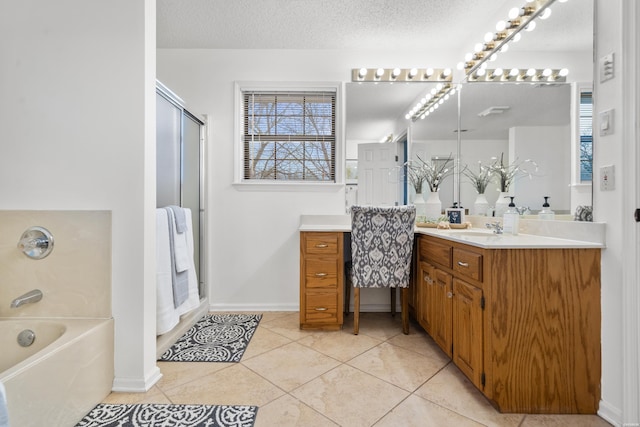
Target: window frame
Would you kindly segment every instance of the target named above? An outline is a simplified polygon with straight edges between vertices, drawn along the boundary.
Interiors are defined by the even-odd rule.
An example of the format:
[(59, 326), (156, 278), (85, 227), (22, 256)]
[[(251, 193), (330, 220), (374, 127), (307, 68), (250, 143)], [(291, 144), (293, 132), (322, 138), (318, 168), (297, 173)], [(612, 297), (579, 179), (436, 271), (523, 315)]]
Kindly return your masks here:
[[(235, 102), (234, 113), (234, 142), (235, 146), (234, 155), (234, 177), (233, 186), (239, 190), (294, 191), (336, 191), (344, 186), (344, 171), (345, 167), (344, 146), (344, 133), (343, 82), (326, 82), (322, 83), (312, 82), (235, 82), (234, 87)], [(243, 93), (247, 91), (299, 92), (328, 91), (335, 92), (336, 99), (335, 104), (335, 182), (326, 182), (248, 179), (244, 179), (244, 104)]]

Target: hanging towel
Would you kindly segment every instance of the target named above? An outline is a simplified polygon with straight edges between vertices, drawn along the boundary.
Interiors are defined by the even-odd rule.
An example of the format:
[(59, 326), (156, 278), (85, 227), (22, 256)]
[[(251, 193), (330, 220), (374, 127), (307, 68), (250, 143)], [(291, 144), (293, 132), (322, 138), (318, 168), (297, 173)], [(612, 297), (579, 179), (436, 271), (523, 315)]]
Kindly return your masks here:
[[(175, 229), (175, 221), (172, 208), (165, 208), (167, 212), (168, 222), (168, 228), (170, 248), (170, 253), (171, 267), (174, 307), (177, 308), (188, 298), (189, 291), (188, 286), (188, 256), (186, 248), (186, 233), (179, 235)], [(178, 252), (182, 252), (179, 258), (187, 258), (186, 262), (180, 262), (187, 265), (179, 271), (177, 265)], [(182, 240), (184, 243), (179, 242)]]
[(6, 392), (3, 384), (0, 381), (0, 427), (9, 427), (9, 421), (7, 403), (6, 396)]
[[(172, 233), (170, 229), (170, 236), (173, 240), (173, 250), (172, 254), (174, 258), (176, 272), (183, 272), (188, 269), (192, 262), (192, 261), (187, 242), (187, 232), (186, 209), (176, 206), (169, 206), (165, 208), (173, 213), (173, 220), (172, 222), (174, 226)], [(170, 214), (169, 218), (172, 218)]]
[(156, 305), (156, 331), (157, 335), (161, 335), (170, 331), (179, 323), (179, 314), (174, 305), (172, 277), (172, 268), (169, 238), (168, 223), (168, 213), (164, 208), (156, 209)]

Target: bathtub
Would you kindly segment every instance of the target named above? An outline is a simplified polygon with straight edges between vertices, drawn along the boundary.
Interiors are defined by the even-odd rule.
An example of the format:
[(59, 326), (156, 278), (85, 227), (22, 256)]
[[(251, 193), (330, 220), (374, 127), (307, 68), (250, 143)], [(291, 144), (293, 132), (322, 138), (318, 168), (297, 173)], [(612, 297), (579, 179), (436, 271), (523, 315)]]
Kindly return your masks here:
[[(0, 322), (0, 381), (6, 389), (9, 419), (11, 427), (74, 426), (92, 408), (110, 393), (114, 376), (113, 319), (75, 319), (60, 318), (50, 319), (2, 318)], [(30, 347), (21, 347), (17, 341), (18, 334), (25, 329), (33, 330), (36, 338)]]

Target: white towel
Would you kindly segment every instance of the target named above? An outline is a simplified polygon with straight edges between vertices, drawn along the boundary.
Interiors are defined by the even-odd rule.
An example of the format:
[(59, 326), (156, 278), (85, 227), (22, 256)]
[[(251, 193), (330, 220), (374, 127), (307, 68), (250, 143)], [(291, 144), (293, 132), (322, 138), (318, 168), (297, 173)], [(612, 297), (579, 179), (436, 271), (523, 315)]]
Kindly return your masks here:
[(7, 404), (6, 395), (6, 391), (3, 384), (0, 381), (0, 427), (9, 427), (9, 420)]
[[(170, 206), (166, 208), (171, 210), (173, 223), (172, 223), (174, 250), (174, 259), (176, 271), (179, 273), (187, 270), (191, 264), (192, 258), (189, 254), (187, 242), (187, 234), (192, 231), (187, 229), (188, 227), (186, 219), (186, 209), (175, 206)], [(183, 233), (179, 231), (183, 229)]]
[[(189, 259), (186, 246), (186, 232), (180, 234), (176, 232), (176, 223), (174, 211), (171, 207), (167, 207), (168, 225), (168, 229), (170, 248), (170, 256), (172, 279), (174, 306), (176, 309), (185, 302), (188, 296), (188, 274), (187, 270), (189, 266)], [(176, 254), (180, 250), (182, 258), (187, 258), (183, 262), (184, 268), (178, 268), (176, 261)], [(176, 251), (177, 245), (181, 247)]]
[(193, 244), (191, 211), (184, 208), (187, 227), (186, 233), (187, 239), (187, 250), (190, 260), (188, 271), (188, 296), (185, 302), (175, 309), (174, 305), (168, 224), (168, 212), (164, 209), (156, 209), (156, 216), (156, 288), (157, 301), (156, 316), (156, 332), (158, 336), (171, 331), (179, 322), (180, 316), (198, 307), (199, 303), (198, 281), (193, 258)]

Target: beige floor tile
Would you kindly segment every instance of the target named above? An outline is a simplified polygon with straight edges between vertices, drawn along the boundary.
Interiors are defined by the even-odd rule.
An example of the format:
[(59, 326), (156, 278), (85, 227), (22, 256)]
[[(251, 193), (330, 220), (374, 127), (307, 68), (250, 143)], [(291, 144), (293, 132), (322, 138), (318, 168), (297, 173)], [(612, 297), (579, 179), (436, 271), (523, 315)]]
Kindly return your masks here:
[(596, 415), (526, 415), (522, 424), (521, 427), (610, 427), (610, 424)]
[(283, 389), (289, 391), (319, 376), (340, 364), (340, 362), (305, 346), (294, 342), (242, 362), (247, 367)]
[[(363, 334), (382, 340), (387, 340), (399, 334), (402, 334), (401, 314), (398, 312), (394, 318), (389, 312), (366, 312), (360, 313), (359, 330), (359, 334)], [(344, 330), (353, 332), (353, 313), (352, 313), (344, 319)]]
[(363, 426), (370, 426), (409, 395), (408, 392), (354, 368), (342, 365), (291, 392), (292, 395), (340, 425), (352, 427)]
[(204, 362), (156, 362), (163, 376), (156, 385), (161, 389), (166, 390), (186, 383), (233, 365), (236, 363)]
[(298, 343), (302, 344), (322, 353), (339, 360), (345, 362), (363, 353), (382, 342), (381, 340), (365, 335), (353, 335), (352, 331), (336, 331), (316, 332), (299, 340)]
[(134, 404), (147, 403), (166, 404), (171, 403), (167, 397), (163, 394), (161, 390), (154, 386), (147, 393), (133, 393), (111, 392), (103, 401), (103, 403), (116, 404)]
[(291, 340), (279, 334), (273, 332), (263, 327), (258, 327), (251, 339), (243, 355), (241, 360), (244, 361), (273, 349), (277, 348), (292, 342)]
[(290, 395), (286, 395), (264, 406), (259, 408), (256, 420), (255, 427), (271, 427), (275, 426), (282, 427), (307, 426), (320, 427), (335, 427), (337, 425), (319, 413)]
[(260, 407), (283, 395), (283, 391), (241, 364), (234, 365), (174, 388), (163, 390), (172, 403), (195, 404), (240, 405), (254, 405)]
[(443, 427), (447, 426), (464, 427), (482, 427), (483, 425), (447, 409), (414, 395), (411, 395), (374, 425), (377, 427), (415, 427), (436, 426)]
[(314, 332), (300, 330), (300, 317), (299, 312), (292, 312), (265, 322), (260, 323), (261, 326), (295, 341), (308, 335)]
[(260, 323), (261, 325), (265, 323), (267, 323), (271, 321), (285, 316), (290, 315), (293, 313), (298, 316), (299, 316), (299, 312), (279, 311), (275, 311), (271, 312), (261, 312), (262, 316), (261, 322)]
[(395, 336), (388, 340), (389, 343), (415, 352), (437, 360), (448, 361), (449, 359), (447, 355), (440, 349), (432, 338), (418, 326), (413, 326), (413, 323), (409, 335), (400, 334)]
[(490, 426), (510, 427), (519, 425), (524, 416), (520, 414), (500, 414), (489, 402), (453, 364), (449, 364), (414, 393), (419, 396), (483, 424)]
[(449, 361), (435, 360), (406, 349), (385, 342), (377, 346), (348, 362), (348, 364), (376, 377), (389, 382), (410, 392), (414, 391), (445, 366)]

